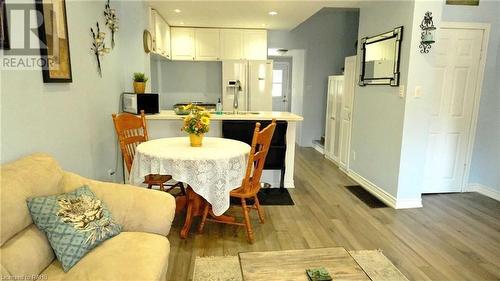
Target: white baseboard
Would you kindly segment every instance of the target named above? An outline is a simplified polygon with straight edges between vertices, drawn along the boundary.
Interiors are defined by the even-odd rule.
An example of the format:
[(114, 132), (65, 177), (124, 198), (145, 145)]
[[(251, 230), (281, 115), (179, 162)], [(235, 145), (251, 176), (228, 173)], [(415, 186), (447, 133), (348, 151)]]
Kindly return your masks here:
[(320, 145), (315, 142), (313, 142), (312, 145), (313, 148), (317, 151), (322, 154), (324, 154), (324, 148), (320, 146)]
[(496, 200), (500, 202), (500, 191), (497, 190), (491, 187), (486, 186), (478, 183), (471, 183), (467, 186), (465, 191), (472, 192), (477, 192), (481, 194)]
[(418, 208), (422, 207), (422, 203), (421, 199), (398, 199), (373, 183), (350, 169), (346, 174), (352, 179), (362, 186), (362, 187), (387, 205), (395, 209)]
[(417, 198), (419, 199), (397, 199), (396, 208), (394, 209), (402, 209), (417, 208), (421, 208), (423, 207), (421, 198)]

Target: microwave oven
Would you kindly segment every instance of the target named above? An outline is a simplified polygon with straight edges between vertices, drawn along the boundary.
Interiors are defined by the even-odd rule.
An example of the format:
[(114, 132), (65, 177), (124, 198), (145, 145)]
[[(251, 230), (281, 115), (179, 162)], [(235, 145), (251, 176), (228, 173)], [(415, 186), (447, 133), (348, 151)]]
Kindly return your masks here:
[(154, 114), (159, 113), (159, 94), (155, 93), (146, 93), (142, 94), (128, 93), (124, 93), (122, 96), (123, 107), (123, 111), (134, 114), (140, 114), (142, 109), (147, 114)]

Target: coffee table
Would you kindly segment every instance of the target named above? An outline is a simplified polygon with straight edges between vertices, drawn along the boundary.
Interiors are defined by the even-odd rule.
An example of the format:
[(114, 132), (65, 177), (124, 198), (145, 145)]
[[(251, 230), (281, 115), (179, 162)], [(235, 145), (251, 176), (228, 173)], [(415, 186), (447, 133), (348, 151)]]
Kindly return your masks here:
[(311, 268), (324, 267), (330, 274), (334, 280), (371, 280), (368, 276), (347, 251), (342, 247), (336, 247), (332, 248), (325, 248), (294, 250), (258, 252), (245, 252), (239, 253), (240, 264), (244, 281), (285, 281), (307, 281), (308, 279), (305, 270)]

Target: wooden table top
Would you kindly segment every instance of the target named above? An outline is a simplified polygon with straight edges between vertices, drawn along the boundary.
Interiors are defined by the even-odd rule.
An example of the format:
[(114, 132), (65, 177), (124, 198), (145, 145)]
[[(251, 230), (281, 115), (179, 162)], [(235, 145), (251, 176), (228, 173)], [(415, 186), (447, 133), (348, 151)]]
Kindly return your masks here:
[(346, 250), (342, 247), (336, 247), (334, 248), (325, 248), (277, 251), (255, 252), (247, 252), (239, 253), (242, 275), (244, 281), (270, 281), (274, 280), (278, 281), (307, 281), (306, 269), (312, 268), (323, 267), (328, 271), (334, 280), (371, 280), (362, 269)]

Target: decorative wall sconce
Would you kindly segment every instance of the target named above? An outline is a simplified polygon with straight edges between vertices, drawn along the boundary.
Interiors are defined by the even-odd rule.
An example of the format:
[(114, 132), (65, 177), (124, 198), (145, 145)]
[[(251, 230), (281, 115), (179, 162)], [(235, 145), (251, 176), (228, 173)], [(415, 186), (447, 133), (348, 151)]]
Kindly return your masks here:
[(422, 29), (421, 36), (421, 41), (419, 46), (421, 54), (422, 53), (428, 53), (431, 48), (431, 44), (435, 43), (433, 32), (436, 28), (433, 23), (432, 14), (432, 12), (427, 11), (421, 24), (420, 25), (421, 31)]

